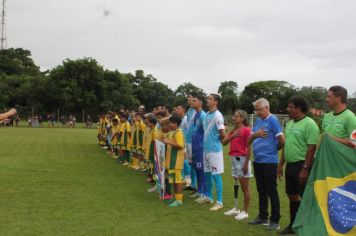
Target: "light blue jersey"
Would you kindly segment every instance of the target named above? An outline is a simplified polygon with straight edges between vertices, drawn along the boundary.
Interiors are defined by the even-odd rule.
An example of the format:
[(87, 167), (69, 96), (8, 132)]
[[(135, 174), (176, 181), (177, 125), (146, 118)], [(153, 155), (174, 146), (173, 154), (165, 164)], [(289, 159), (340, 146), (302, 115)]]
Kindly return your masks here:
[(185, 121), (183, 125), (182, 123), (182, 129), (185, 137), (185, 141), (187, 144), (191, 144), (192, 142), (193, 126), (195, 113), (196, 113), (195, 109), (191, 108), (189, 108), (186, 114), (186, 123)]
[(256, 138), (253, 142), (253, 146), (254, 162), (259, 163), (278, 163), (278, 142), (277, 138), (279, 135), (283, 135), (281, 125), (277, 117), (273, 115), (269, 115), (266, 119), (257, 118), (257, 119), (253, 127), (253, 132), (257, 132), (261, 128), (267, 132), (268, 136), (264, 138)]
[(211, 153), (222, 152), (222, 145), (220, 139), (220, 135), (219, 130), (224, 129), (225, 129), (224, 123), (224, 119), (221, 113), (217, 110), (213, 111), (215, 112), (208, 112), (206, 113), (206, 117), (203, 123), (204, 125), (204, 138), (203, 147), (204, 153)]

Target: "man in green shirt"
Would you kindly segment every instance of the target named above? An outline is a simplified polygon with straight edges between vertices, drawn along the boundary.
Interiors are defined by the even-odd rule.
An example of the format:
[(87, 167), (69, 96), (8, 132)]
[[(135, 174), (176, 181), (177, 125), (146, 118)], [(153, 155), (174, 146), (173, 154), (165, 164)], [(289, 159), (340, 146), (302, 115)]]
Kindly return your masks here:
[(290, 224), (285, 229), (280, 232), (280, 234), (294, 234), (291, 228), (295, 219), (305, 187), (311, 165), (312, 165), (313, 159), (319, 139), (320, 133), (319, 128), (315, 121), (306, 115), (308, 108), (308, 104), (305, 99), (294, 95), (288, 102), (287, 110), (291, 120), (287, 124), (285, 131), (286, 142), (283, 150), (281, 159), (279, 163), (277, 175), (280, 179), (283, 175), (283, 167), (285, 162), (287, 163), (285, 172), (286, 186), (286, 192), (288, 196), (290, 204)]
[(341, 86), (333, 86), (329, 88), (327, 96), (326, 101), (331, 111), (324, 116), (322, 123), (322, 134), (329, 134), (333, 138), (338, 141), (346, 145), (354, 148), (356, 147), (350, 140), (351, 133), (356, 129), (356, 118), (354, 113), (346, 107), (347, 90)]

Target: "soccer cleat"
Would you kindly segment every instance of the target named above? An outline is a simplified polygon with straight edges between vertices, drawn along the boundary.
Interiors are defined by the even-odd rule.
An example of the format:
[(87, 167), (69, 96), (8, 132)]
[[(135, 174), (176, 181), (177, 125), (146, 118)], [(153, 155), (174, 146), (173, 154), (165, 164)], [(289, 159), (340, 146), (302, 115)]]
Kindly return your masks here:
[(262, 219), (258, 217), (256, 218), (250, 222), (248, 222), (248, 224), (255, 225), (268, 225), (268, 221), (267, 219), (265, 220)]
[(200, 193), (196, 191), (197, 192), (194, 192), (190, 194), (189, 193), (189, 197), (194, 198), (200, 197), (202, 195)]
[(205, 196), (201, 196), (196, 199), (194, 200), (199, 203), (200, 202), (204, 200), (205, 200)]
[(169, 200), (173, 199), (173, 196), (171, 194), (165, 193), (163, 199), (165, 200)]
[(267, 230), (271, 231), (280, 229), (280, 225), (277, 223), (271, 221), (267, 226), (267, 228), (266, 226)]
[(213, 202), (208, 198), (206, 197), (202, 197), (202, 199), (201, 197), (199, 201), (197, 200), (196, 200), (198, 204), (209, 204)]
[(173, 198), (169, 199), (165, 199), (164, 202), (168, 204), (170, 204), (174, 202), (175, 201), (177, 201)]
[(197, 190), (193, 187), (191, 186), (187, 186), (182, 190), (195, 191)]
[(213, 211), (217, 211), (223, 208), (223, 205), (218, 203), (216, 203), (216, 204), (208, 210)]
[(175, 201), (171, 203), (167, 206), (172, 207), (177, 207), (182, 205), (182, 202), (176, 201)]
[(241, 211), (240, 213), (235, 216), (235, 220), (241, 220), (249, 218), (248, 217), (248, 213), (244, 212), (246, 211)]
[(156, 192), (157, 188), (156, 190), (156, 186), (154, 186), (149, 189), (147, 191), (152, 193), (155, 192)]
[(240, 212), (240, 210), (235, 208), (234, 206), (234, 208), (224, 213), (224, 215), (229, 216), (237, 216)]
[(124, 162), (123, 164), (124, 166), (128, 166), (130, 164), (128, 162)]

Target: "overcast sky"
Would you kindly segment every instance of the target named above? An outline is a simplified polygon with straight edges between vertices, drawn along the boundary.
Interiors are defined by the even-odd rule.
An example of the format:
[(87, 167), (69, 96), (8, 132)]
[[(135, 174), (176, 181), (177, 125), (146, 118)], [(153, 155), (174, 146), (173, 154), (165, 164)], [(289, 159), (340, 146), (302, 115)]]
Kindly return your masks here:
[(94, 58), (107, 69), (117, 69), (121, 72), (133, 72), (137, 69), (142, 69), (173, 89), (184, 82), (191, 82), (209, 92), (216, 92), (220, 82), (230, 80), (237, 81), (240, 91), (249, 83), (261, 80), (285, 80), (299, 87), (320, 85), (326, 87), (337, 84), (347, 87), (349, 94), (356, 92), (356, 0), (299, 0), (295, 1), (283, 0), (274, 1), (259, 0), (130, 0), (11, 0), (7, 2), (7, 27), (8, 47), (22, 47), (31, 51), (36, 64), (40, 66), (42, 70), (51, 68), (59, 64), (66, 58), (76, 59), (86, 56)]

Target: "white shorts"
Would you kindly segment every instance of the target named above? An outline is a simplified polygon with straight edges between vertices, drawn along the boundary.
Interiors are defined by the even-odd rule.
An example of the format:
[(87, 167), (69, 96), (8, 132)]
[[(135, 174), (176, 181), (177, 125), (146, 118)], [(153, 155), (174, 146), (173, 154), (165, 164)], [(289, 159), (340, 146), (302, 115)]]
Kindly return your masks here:
[(239, 157), (231, 156), (232, 162), (232, 176), (235, 178), (250, 178), (254, 176), (251, 173), (251, 161), (249, 160), (248, 166), (248, 170), (246, 175), (244, 175), (242, 169), (244, 164), (246, 160), (246, 157), (240, 156)]
[(188, 160), (189, 163), (193, 162), (192, 161), (192, 144), (190, 143), (186, 143), (185, 146), (185, 159)]
[(211, 175), (222, 174), (224, 171), (224, 167), (223, 152), (219, 152), (215, 153), (204, 153), (204, 172), (210, 172), (213, 174)]

